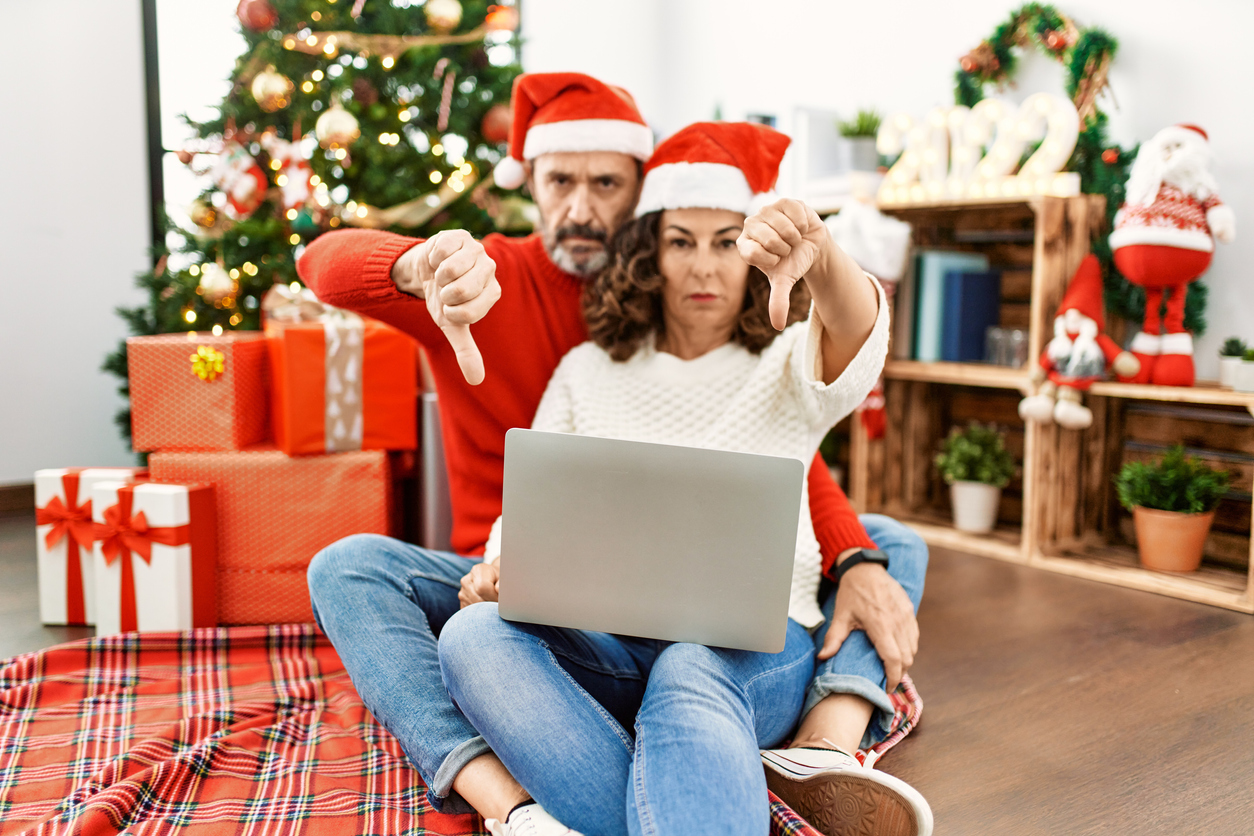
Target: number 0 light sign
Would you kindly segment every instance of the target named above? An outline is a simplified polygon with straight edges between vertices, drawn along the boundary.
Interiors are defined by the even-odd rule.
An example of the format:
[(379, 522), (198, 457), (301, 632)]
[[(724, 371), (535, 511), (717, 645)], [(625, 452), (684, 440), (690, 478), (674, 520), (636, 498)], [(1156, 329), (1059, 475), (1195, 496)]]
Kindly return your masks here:
[[(1075, 148), (1079, 130), (1079, 117), (1073, 104), (1063, 96), (1040, 92), (1027, 98), (1017, 109), (1003, 100), (985, 99), (970, 107), (934, 108), (921, 123), (908, 114), (898, 114), (884, 121), (877, 138), (877, 150), (886, 156), (901, 155), (886, 174), (878, 194), (878, 203), (885, 206), (1020, 198), (1035, 195), (1072, 196), (1080, 193), (1079, 174), (1061, 171)], [(1039, 148), (1019, 167), (1025, 149), (1040, 139)]]

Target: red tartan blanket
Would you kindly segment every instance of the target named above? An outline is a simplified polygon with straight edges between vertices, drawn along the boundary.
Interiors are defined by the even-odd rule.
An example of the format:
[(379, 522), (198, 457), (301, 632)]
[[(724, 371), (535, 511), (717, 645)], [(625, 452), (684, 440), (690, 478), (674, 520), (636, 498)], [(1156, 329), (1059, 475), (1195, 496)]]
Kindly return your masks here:
[[(289, 834), (484, 834), (481, 818), (441, 815), (427, 805), (424, 786), (395, 740), (366, 710), (329, 642), (311, 624), (200, 630), (187, 633), (133, 634), (75, 642), (0, 662), (0, 834), (191, 834), (195, 836)], [(786, 806), (772, 796), (772, 835), (820, 836)], [(901, 701), (905, 732), (917, 717), (916, 696)]]

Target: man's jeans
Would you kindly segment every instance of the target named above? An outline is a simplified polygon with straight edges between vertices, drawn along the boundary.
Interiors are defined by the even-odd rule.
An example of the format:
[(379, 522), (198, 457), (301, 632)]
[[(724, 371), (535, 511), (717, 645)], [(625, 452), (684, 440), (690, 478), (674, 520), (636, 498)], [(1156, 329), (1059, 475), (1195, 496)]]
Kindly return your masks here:
[[(445, 624), (458, 610), (460, 580), (478, 560), (432, 551), (378, 535), (358, 535), (341, 540), (319, 553), (309, 567), (309, 584), (316, 620), (335, 646), (366, 706), (396, 737), (426, 783), (432, 805), (447, 812), (470, 812), (469, 806), (451, 790), (452, 781), (464, 765), (490, 748), (450, 698), (441, 677), (437, 641)], [(867, 697), (880, 709), (867, 734), (878, 741), (893, 710), (884, 693), (884, 669), (864, 633), (855, 630), (835, 658), (823, 663), (805, 698), (806, 710), (828, 693), (853, 692)], [(928, 554), (921, 540), (903, 525), (885, 517), (865, 515), (861, 518), (875, 542), (890, 556), (890, 573), (904, 586), (917, 608)], [(639, 671), (638, 695), (603, 707), (625, 729), (630, 729), (660, 645), (616, 638)], [(583, 688), (584, 670), (558, 656), (559, 665)], [(823, 609), (829, 616), (835, 603), (832, 594)], [(821, 629), (814, 639), (820, 647), (826, 629)]]

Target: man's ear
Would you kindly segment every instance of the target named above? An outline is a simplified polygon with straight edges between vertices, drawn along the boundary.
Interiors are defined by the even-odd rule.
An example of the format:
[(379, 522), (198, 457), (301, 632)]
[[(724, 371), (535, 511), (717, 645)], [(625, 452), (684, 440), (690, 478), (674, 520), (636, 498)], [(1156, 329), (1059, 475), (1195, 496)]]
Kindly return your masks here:
[(532, 161), (524, 161), (523, 166), (525, 179), (522, 188), (522, 193), (534, 199), (533, 176), (534, 173)]

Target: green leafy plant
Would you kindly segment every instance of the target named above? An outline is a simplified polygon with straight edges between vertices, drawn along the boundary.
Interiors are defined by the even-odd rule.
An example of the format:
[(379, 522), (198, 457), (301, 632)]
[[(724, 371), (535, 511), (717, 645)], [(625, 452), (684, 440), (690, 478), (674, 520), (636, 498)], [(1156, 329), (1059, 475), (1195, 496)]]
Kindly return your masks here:
[(1246, 342), (1236, 337), (1231, 337), (1225, 340), (1219, 352), (1221, 356), (1232, 357), (1243, 357), (1247, 350)]
[(858, 110), (854, 119), (849, 121), (837, 121), (837, 127), (842, 137), (850, 138), (867, 137), (872, 138), (876, 137), (882, 122), (882, 117), (878, 112), (872, 109)]
[(1247, 362), (1254, 362), (1254, 349), (1245, 349), (1242, 355), (1243, 360)]
[(1214, 510), (1226, 492), (1232, 477), (1230, 472), (1215, 469), (1194, 457), (1186, 455), (1183, 446), (1176, 445), (1155, 462), (1127, 462), (1114, 480), (1120, 502), (1128, 510), (1138, 507), (1183, 513), (1202, 513)]
[(1015, 473), (1015, 462), (1010, 452), (1006, 449), (1003, 436), (995, 427), (972, 422), (965, 430), (955, 427), (944, 441), (940, 452), (935, 459), (936, 466), (947, 483), (951, 484), (957, 481), (974, 481), (1003, 488)]

